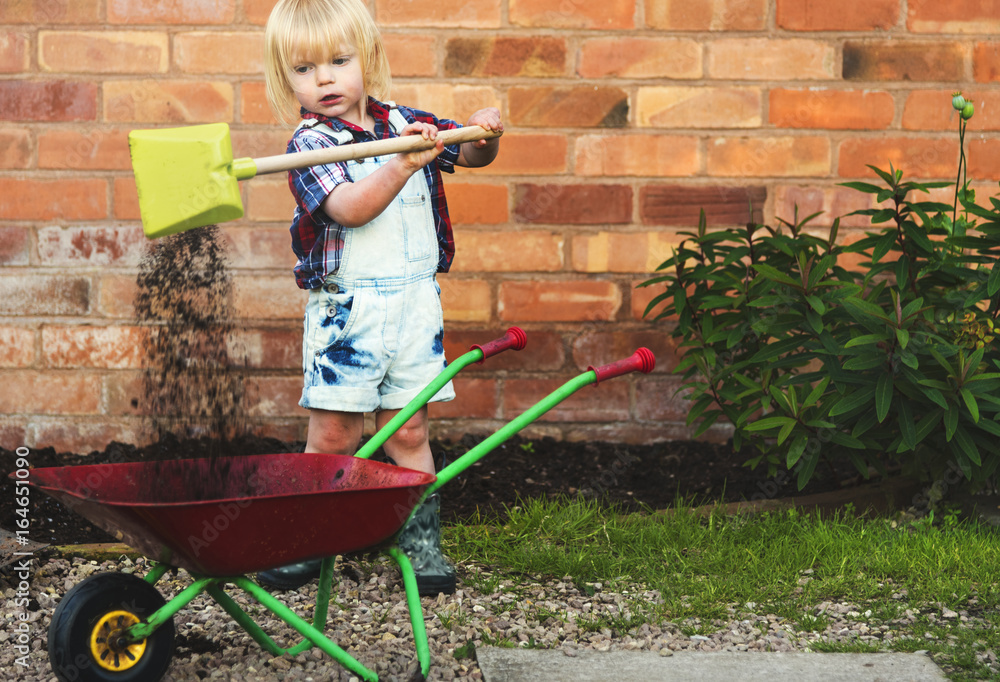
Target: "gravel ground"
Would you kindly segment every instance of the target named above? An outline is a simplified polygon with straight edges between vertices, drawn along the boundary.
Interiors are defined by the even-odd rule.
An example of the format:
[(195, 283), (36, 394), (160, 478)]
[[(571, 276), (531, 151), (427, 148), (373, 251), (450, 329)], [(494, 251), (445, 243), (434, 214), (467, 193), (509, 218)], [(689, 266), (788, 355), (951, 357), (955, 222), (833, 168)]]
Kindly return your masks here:
[[(482, 679), (471, 644), (559, 648), (569, 657), (581, 649), (610, 650), (653, 650), (667, 656), (678, 650), (713, 651), (806, 651), (816, 640), (887, 645), (904, 637), (919, 614), (908, 610), (892, 621), (877, 622), (851, 604), (824, 602), (815, 607), (814, 631), (801, 631), (800, 626), (758, 610), (754, 603), (730, 608), (731, 621), (643, 624), (622, 633), (596, 627), (593, 622), (628, 622), (630, 605), (655, 603), (661, 595), (637, 585), (609, 592), (599, 583), (580, 589), (568, 581), (524, 577), (515, 584), (498, 582), (482, 566), (462, 565), (459, 574), (465, 579), (454, 595), (422, 600), (432, 656), (429, 680)], [(412, 680), (417, 666), (405, 600), (395, 566), (386, 558), (339, 561), (326, 634), (384, 680)], [(176, 650), (165, 680), (178, 682), (202, 679), (262, 681), (295, 680), (357, 680), (317, 649), (295, 657), (273, 657), (264, 651), (207, 596), (198, 598), (175, 616)], [(109, 570), (142, 574), (148, 569), (143, 559), (99, 563), (79, 558), (50, 557), (31, 564), (27, 605), (18, 594), (19, 578), (9, 567), (0, 572), (5, 627), (0, 634), (0, 670), (16, 670), (20, 679), (29, 682), (55, 681), (46, 652), (46, 634), (54, 608), (68, 589), (88, 575)], [(277, 642), (298, 643), (299, 635), (238, 591), (229, 592)], [(960, 613), (932, 606), (923, 617), (953, 620), (969, 627), (982, 626), (975, 603)], [(282, 601), (302, 616), (310, 617), (316, 594), (315, 583), (296, 592), (282, 594)], [(182, 570), (175, 576), (168, 574), (157, 586), (167, 599), (191, 581)], [(978, 653), (980, 660), (1000, 675), (994, 651)], [(25, 631), (30, 653), (20, 660), (18, 627)]]

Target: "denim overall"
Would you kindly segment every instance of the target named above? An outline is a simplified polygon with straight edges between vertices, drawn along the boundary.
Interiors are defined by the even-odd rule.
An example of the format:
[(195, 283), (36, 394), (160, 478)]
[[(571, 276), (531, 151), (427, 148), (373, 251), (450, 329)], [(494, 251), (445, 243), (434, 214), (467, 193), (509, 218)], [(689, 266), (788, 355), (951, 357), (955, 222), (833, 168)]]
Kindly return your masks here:
[[(382, 214), (363, 226), (347, 229), (340, 268), (326, 278), (324, 286), (310, 291), (306, 309), (303, 345), (304, 387), (300, 406), (344, 412), (368, 412), (378, 409), (401, 409), (446, 367), (443, 349), (443, 317), (436, 277), (439, 249), (427, 183), (423, 171), (417, 171)], [(389, 162), (392, 155), (347, 162), (350, 177), (357, 183)], [(354, 140), (349, 131), (336, 132), (322, 124), (315, 126), (342, 144)], [(407, 123), (397, 109), (390, 110), (389, 123), (397, 135)], [(455, 394), (450, 382), (433, 397), (431, 401), (452, 400)]]

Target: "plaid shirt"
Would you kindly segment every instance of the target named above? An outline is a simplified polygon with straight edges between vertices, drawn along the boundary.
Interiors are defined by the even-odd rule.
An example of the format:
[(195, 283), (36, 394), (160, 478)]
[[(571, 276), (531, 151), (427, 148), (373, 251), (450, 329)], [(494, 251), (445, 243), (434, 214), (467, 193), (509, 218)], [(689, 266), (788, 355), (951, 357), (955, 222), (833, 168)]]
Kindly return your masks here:
[[(289, 185), (297, 204), (291, 228), (292, 248), (298, 259), (294, 269), (297, 285), (305, 290), (321, 287), (325, 278), (339, 268), (347, 228), (335, 222), (319, 208), (335, 187), (344, 182), (352, 182), (346, 162), (289, 171)], [(454, 238), (446, 201), (441, 172), (453, 172), (459, 153), (458, 145), (446, 147), (434, 161), (422, 168), (428, 187), (439, 246), (438, 272), (448, 272), (455, 253)], [(388, 121), (390, 107), (370, 98), (368, 108), (375, 121), (374, 133), (338, 119), (333, 119), (303, 110), (302, 118), (321, 121), (335, 131), (350, 131), (356, 142), (397, 137)], [(322, 132), (304, 128), (297, 131), (288, 145), (287, 152), (326, 148), (338, 144)], [(461, 127), (455, 121), (440, 119), (428, 113), (404, 107), (396, 107), (408, 122), (428, 122), (443, 130)]]

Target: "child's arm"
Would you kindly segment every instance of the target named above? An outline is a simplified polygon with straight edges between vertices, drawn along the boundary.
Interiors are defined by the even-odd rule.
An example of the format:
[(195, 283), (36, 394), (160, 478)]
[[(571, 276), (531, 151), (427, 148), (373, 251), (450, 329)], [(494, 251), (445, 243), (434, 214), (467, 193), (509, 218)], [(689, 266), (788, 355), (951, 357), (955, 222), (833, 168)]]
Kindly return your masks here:
[[(487, 140), (481, 140), (465, 143), (461, 145), (458, 159), (455, 164), (466, 167), (481, 167), (490, 164), (497, 155), (499, 147), (499, 138), (494, 138)], [(478, 125), (489, 131), (503, 131), (503, 126), (499, 110), (493, 107), (480, 110), (473, 114), (467, 122), (466, 126)]]
[[(357, 182), (345, 182), (336, 186), (320, 207), (333, 220), (346, 227), (358, 227), (369, 223), (386, 209), (413, 174), (435, 159), (444, 149), (443, 142), (438, 141), (436, 146), (430, 149), (396, 156), (377, 171)], [(401, 131), (401, 135), (421, 135), (431, 141), (437, 139), (437, 128), (431, 124), (416, 122), (408, 125)]]

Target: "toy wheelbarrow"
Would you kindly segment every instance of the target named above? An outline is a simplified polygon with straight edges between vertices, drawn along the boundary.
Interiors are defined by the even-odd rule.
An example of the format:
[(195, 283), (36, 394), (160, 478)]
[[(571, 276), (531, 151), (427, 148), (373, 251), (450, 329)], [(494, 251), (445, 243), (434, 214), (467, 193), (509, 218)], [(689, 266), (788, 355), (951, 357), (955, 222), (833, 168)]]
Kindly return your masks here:
[[(413, 567), (394, 541), (411, 514), (422, 500), (581, 387), (633, 371), (651, 372), (656, 361), (649, 349), (641, 348), (630, 358), (588, 371), (570, 381), (434, 475), (369, 460), (369, 456), (462, 368), (508, 348), (524, 348), (525, 334), (514, 327), (503, 338), (472, 349), (455, 361), (354, 456), (298, 453), (32, 469), (28, 481), (157, 562), (144, 578), (118, 573), (94, 574), (68, 590), (54, 612), (47, 639), (53, 673), (62, 681), (148, 682), (160, 679), (168, 669), (173, 653), (173, 615), (205, 591), (261, 646), (273, 655), (296, 655), (316, 646), (364, 680), (377, 680), (377, 675), (324, 635), (336, 554), (382, 549), (397, 563), (402, 577), (421, 674), (426, 678), (430, 665), (429, 647)], [(244, 574), (321, 557), (322, 565), (312, 623), (304, 620)], [(228, 583), (239, 587), (304, 637), (293, 648), (281, 648), (224, 590)], [(154, 586), (170, 568), (185, 568), (194, 581), (167, 603)]]

